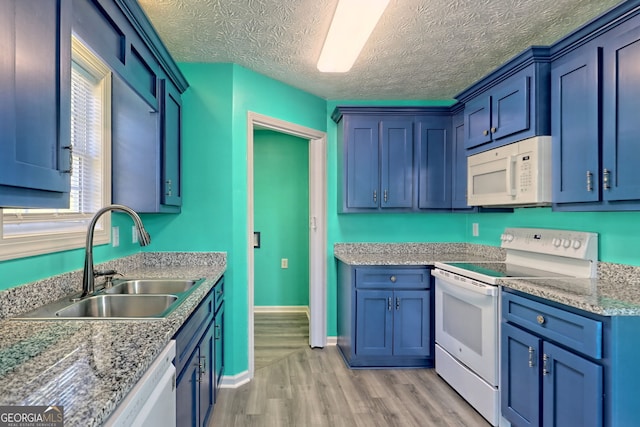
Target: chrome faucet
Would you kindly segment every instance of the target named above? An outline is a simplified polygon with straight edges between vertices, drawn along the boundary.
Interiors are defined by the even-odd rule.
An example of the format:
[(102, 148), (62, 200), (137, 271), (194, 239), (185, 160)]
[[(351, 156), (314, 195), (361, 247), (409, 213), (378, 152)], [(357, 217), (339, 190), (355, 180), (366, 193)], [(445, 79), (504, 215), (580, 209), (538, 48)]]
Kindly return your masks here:
[(95, 276), (93, 261), (93, 238), (96, 224), (100, 217), (105, 213), (111, 211), (118, 211), (126, 213), (131, 217), (134, 222), (138, 236), (140, 246), (146, 246), (150, 244), (150, 237), (148, 233), (145, 229), (141, 219), (137, 213), (127, 206), (114, 204), (102, 208), (96, 212), (90, 223), (87, 231), (85, 253), (85, 258), (83, 274), (83, 290), (80, 299), (94, 292), (95, 284), (94, 280)]

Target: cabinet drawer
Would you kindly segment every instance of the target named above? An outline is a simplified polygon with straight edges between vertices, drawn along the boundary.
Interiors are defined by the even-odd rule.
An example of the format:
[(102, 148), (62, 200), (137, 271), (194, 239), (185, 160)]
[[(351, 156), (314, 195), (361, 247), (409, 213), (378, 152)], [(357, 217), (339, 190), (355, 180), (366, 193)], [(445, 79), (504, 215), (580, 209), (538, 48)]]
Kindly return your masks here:
[(355, 273), (355, 282), (357, 288), (416, 288), (425, 289), (430, 287), (430, 281), (429, 270), (426, 268), (395, 268), (356, 268)]
[(221, 277), (216, 284), (213, 289), (215, 302), (214, 304), (216, 314), (217, 313), (223, 301), (224, 295), (224, 277)]
[(538, 334), (544, 338), (557, 342), (585, 355), (598, 359), (602, 358), (602, 322), (560, 309), (504, 292), (502, 296), (502, 314), (506, 320)]
[(187, 360), (197, 345), (207, 327), (213, 321), (214, 307), (214, 293), (210, 292), (183, 325), (175, 336), (176, 344), (176, 356), (175, 360), (176, 372), (180, 373)]

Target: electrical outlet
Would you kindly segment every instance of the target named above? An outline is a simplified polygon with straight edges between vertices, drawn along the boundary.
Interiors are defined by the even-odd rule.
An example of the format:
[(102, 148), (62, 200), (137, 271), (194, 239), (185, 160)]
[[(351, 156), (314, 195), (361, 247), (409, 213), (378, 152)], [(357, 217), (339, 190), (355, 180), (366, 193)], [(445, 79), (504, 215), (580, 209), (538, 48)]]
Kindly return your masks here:
[(472, 223), (472, 234), (474, 237), (478, 237), (479, 235), (479, 223)]
[(135, 225), (133, 225), (132, 228), (132, 243), (134, 244), (138, 243), (138, 233)]
[(112, 226), (112, 247), (118, 247), (119, 245), (119, 228), (118, 226), (114, 226), (113, 228)]
[(281, 268), (283, 269), (287, 269), (288, 267), (288, 259), (286, 258), (282, 258), (281, 261)]

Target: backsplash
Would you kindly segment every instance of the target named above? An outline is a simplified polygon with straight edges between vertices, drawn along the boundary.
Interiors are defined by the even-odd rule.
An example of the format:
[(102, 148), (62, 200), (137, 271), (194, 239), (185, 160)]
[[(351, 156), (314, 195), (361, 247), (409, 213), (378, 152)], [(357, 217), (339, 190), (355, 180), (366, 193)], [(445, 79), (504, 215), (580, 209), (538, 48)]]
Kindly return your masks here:
[[(62, 274), (8, 289), (0, 292), (0, 320), (27, 312), (64, 297), (81, 291), (82, 277), (82, 269)], [(96, 270), (115, 270), (126, 277), (128, 271), (145, 267), (164, 267), (178, 266), (182, 267), (205, 266), (218, 266), (226, 264), (226, 253), (222, 252), (145, 252), (109, 261), (95, 265)]]

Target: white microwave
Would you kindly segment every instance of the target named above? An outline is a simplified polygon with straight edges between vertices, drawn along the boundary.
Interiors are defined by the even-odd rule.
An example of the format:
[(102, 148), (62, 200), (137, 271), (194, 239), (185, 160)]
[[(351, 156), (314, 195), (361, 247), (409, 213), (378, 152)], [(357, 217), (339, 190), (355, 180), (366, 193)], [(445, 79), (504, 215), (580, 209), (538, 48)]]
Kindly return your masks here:
[(547, 206), (551, 204), (551, 136), (538, 136), (469, 156), (467, 160), (467, 205), (472, 206)]

